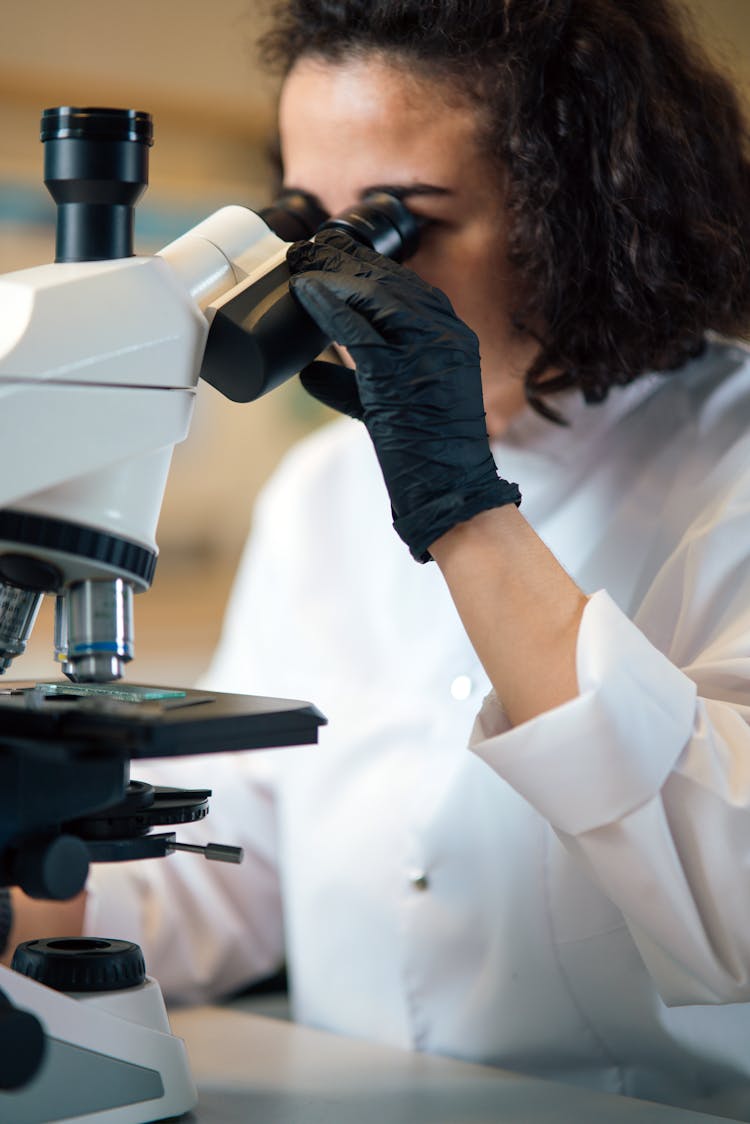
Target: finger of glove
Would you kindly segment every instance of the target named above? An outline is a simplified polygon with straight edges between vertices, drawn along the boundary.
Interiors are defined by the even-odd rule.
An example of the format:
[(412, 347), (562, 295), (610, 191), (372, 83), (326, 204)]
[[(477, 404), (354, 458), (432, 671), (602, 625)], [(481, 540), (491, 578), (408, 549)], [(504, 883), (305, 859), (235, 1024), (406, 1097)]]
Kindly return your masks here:
[(389, 298), (392, 305), (401, 307), (411, 322), (416, 318), (432, 320), (436, 317), (456, 318), (454, 309), (445, 293), (424, 281), (418, 274), (354, 241), (340, 230), (325, 230), (312, 242), (298, 242), (291, 245), (287, 254), (290, 272), (298, 277), (307, 273), (317, 273), (336, 276), (346, 302), (353, 303), (343, 290), (348, 284), (351, 292), (365, 292), (365, 282), (370, 282), (374, 298), (372, 306), (383, 305)]
[(348, 348), (383, 346), (383, 337), (367, 318), (349, 304), (347, 300), (352, 294), (351, 284), (347, 285), (336, 284), (337, 275), (303, 274), (291, 278), (290, 287), (298, 301), (319, 327), (329, 338)]
[(442, 361), (479, 364), (477, 337), (451, 310), (432, 299), (437, 290), (414, 291), (408, 284), (389, 285), (380, 278), (365, 276), (352, 277), (348, 272), (318, 272), (296, 275), (289, 281), (294, 293), (324, 333), (351, 351), (358, 369), (374, 372), (377, 366), (385, 374), (396, 362), (395, 358), (386, 359), (383, 348), (400, 349), (399, 364), (415, 356), (417, 349), (424, 354), (435, 347), (442, 355)]
[(287, 253), (287, 262), (292, 276), (312, 272), (335, 274), (355, 280), (369, 280), (393, 291), (401, 302), (410, 304), (416, 307), (426, 304), (455, 316), (450, 300), (442, 291), (429, 284), (412, 270), (356, 242), (342, 231), (323, 231), (314, 241), (298, 242), (291, 245)]
[(363, 272), (368, 276), (373, 269), (385, 273), (412, 272), (395, 262), (353, 239), (343, 231), (336, 229), (320, 231), (314, 239), (291, 244), (287, 253), (287, 262), (293, 275), (310, 270), (322, 270), (337, 271), (347, 267), (356, 274)]
[(316, 361), (300, 372), (300, 380), (306, 391), (314, 398), (338, 412), (360, 420), (363, 416), (363, 408), (360, 399), (354, 372), (348, 368), (324, 361)]

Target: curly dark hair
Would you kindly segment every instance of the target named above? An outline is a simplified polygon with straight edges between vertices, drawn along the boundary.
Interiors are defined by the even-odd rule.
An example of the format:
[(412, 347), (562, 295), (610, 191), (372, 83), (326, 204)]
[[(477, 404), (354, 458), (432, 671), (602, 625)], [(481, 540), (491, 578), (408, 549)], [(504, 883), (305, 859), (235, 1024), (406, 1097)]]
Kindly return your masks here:
[(560, 416), (542, 397), (576, 386), (590, 403), (604, 400), (611, 385), (628, 383), (645, 371), (676, 369), (701, 349), (707, 329), (728, 336), (746, 335), (750, 318), (750, 169), (745, 122), (734, 89), (701, 52), (673, 0), (281, 0), (271, 30), (261, 39), (261, 58), (286, 74), (301, 56), (334, 61), (375, 52), (433, 78), (450, 81), (480, 109), (481, 143), (508, 189), (509, 259), (526, 281), (524, 306), (513, 310), (516, 327), (537, 337), (541, 350), (525, 377), (527, 398), (538, 411), (557, 421)]

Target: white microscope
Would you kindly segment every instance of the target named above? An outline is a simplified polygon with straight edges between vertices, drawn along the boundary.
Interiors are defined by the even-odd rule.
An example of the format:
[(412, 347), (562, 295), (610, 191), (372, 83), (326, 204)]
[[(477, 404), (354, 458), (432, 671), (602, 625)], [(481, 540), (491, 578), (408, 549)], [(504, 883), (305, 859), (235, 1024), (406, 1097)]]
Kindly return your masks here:
[[(89, 862), (162, 857), (182, 848), (173, 831), (151, 832), (205, 816), (211, 791), (156, 789), (130, 779), (131, 759), (312, 743), (325, 719), (309, 703), (119, 683), (133, 652), (133, 595), (151, 584), (157, 555), (155, 533), (174, 444), (187, 437), (199, 376), (239, 403), (251, 401), (290, 377), (323, 349), (327, 342), (288, 292), (287, 242), (314, 234), (327, 218), (310, 198), (291, 192), (259, 214), (240, 207), (224, 207), (153, 257), (133, 256), (133, 206), (146, 186), (151, 116), (130, 110), (63, 107), (44, 111), (45, 181), (58, 206), (56, 263), (0, 276), (0, 417), (5, 469), (0, 478), (0, 674), (23, 652), (43, 598), (56, 596), (54, 651), (67, 680), (0, 687), (0, 887), (17, 885), (36, 898), (67, 899), (84, 887)], [(0, 966), (0, 1120), (8, 1124), (139, 1124), (177, 1116), (195, 1106), (196, 1096), (182, 1042), (171, 1035), (158, 985), (145, 974), (137, 947), (105, 939), (31, 942), (17, 951), (13, 971)], [(397, 197), (382, 191), (328, 222), (391, 257), (406, 257), (416, 246), (419, 226)], [(239, 861), (236, 849), (210, 844), (205, 857)]]

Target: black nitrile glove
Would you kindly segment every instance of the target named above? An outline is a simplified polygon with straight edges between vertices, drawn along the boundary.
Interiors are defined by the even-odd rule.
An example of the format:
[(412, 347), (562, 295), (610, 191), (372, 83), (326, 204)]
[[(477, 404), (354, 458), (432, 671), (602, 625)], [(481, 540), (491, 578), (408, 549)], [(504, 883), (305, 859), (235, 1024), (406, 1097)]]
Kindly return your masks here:
[(288, 252), (292, 293), (324, 333), (351, 352), (357, 371), (321, 362), (311, 364), (301, 375), (304, 387), (315, 397), (339, 411), (362, 420), (368, 429), (389, 491), (396, 530), (419, 562), (430, 560), (429, 546), (454, 526), (487, 509), (521, 501), (517, 486), (499, 478), (489, 447), (482, 395), (478, 341), (473, 332), (456, 316), (447, 297), (411, 271), (357, 243), (339, 231), (324, 231), (312, 242), (295, 243)]

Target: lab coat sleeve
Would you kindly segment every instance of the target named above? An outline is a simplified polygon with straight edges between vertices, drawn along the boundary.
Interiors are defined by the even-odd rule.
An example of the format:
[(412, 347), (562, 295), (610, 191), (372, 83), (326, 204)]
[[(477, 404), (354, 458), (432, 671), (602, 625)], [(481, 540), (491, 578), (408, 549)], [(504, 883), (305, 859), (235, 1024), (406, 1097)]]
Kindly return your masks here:
[[(695, 524), (657, 576), (633, 623), (602, 590), (589, 599), (580, 628), (577, 651), (578, 697), (513, 729), (494, 695), (486, 700), (472, 735), (471, 748), (538, 810), (623, 914), (649, 972), (667, 1005), (748, 1001), (750, 997), (750, 559), (750, 506), (741, 495), (717, 504), (721, 512)], [(658, 639), (658, 648), (643, 632)]]

